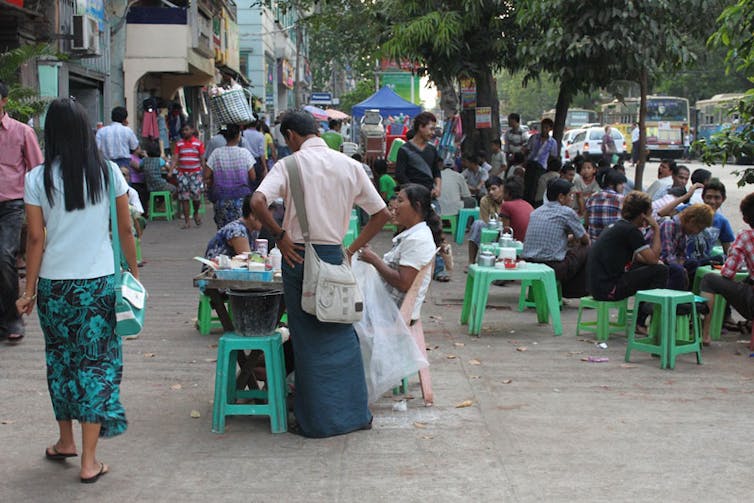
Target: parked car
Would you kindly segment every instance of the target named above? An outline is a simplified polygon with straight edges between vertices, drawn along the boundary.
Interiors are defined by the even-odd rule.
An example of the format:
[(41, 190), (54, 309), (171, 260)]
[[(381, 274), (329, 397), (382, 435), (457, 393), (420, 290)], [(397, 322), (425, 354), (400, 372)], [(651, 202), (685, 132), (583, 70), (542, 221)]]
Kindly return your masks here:
[[(590, 127), (592, 128), (582, 129), (577, 132), (573, 138), (570, 145), (566, 149), (566, 155), (568, 159), (572, 159), (578, 155), (582, 155), (586, 158), (596, 161), (602, 158), (602, 153), (601, 149), (602, 143), (602, 139), (605, 133), (603, 127)], [(614, 128), (611, 128), (611, 134), (615, 142), (617, 153), (620, 157), (625, 157), (626, 145), (625, 139), (621, 132)]]
[(561, 144), (560, 155), (561, 161), (564, 162), (571, 159), (568, 154), (567, 147), (571, 145), (576, 135), (584, 129), (579, 128), (575, 129), (571, 129), (564, 132), (563, 137)]

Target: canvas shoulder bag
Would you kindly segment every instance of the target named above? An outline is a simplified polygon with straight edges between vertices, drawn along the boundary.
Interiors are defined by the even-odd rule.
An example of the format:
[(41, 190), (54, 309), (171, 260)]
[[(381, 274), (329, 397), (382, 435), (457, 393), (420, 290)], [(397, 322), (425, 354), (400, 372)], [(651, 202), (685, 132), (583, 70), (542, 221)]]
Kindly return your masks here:
[(143, 327), (146, 310), (147, 291), (139, 281), (128, 271), (121, 272), (121, 248), (118, 230), (117, 211), (116, 207), (113, 176), (118, 176), (111, 171), (111, 177), (109, 186), (110, 211), (114, 268), (114, 280), (116, 299), (115, 307), (116, 315), (116, 322), (115, 333), (120, 336), (129, 336), (139, 334)]
[(291, 193), (305, 241), (305, 254), (301, 306), (303, 311), (316, 316), (319, 321), (333, 323), (353, 323), (361, 320), (363, 311), (363, 297), (353, 274), (345, 249), (341, 246), (344, 261), (339, 265), (334, 265), (320, 259), (310, 239), (307, 215), (305, 205), (303, 188), (300, 177), (300, 168), (295, 154), (284, 158), (285, 165), (289, 175)]

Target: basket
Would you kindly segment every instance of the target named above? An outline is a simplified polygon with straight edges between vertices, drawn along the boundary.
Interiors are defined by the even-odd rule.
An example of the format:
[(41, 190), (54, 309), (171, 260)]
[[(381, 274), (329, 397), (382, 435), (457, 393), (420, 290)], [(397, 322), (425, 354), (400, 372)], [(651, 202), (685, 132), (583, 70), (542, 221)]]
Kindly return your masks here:
[(273, 277), (273, 271), (250, 271), (246, 269), (220, 269), (214, 272), (217, 279), (228, 280), (263, 281), (272, 281)]
[(244, 91), (240, 89), (225, 90), (222, 94), (210, 98), (210, 110), (213, 117), (214, 121), (220, 124), (244, 124), (252, 122), (254, 120), (250, 106)]

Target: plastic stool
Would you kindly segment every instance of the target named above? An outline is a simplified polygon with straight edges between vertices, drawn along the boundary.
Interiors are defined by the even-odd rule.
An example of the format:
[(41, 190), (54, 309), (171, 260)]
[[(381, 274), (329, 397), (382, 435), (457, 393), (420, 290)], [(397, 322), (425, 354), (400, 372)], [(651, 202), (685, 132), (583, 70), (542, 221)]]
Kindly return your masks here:
[[(168, 221), (172, 220), (174, 215), (173, 209), (172, 196), (170, 191), (155, 191), (149, 193), (149, 220), (152, 221), (156, 217), (163, 217)], [(156, 198), (162, 198), (165, 207), (164, 211), (156, 211)]]
[[(450, 235), (452, 240), (455, 238), (457, 230), (458, 218), (458, 214), (454, 215), (445, 215), (441, 216), (441, 221), (443, 225), (442, 232)], [(449, 224), (446, 228), (446, 221)]]
[[(636, 292), (634, 312), (638, 313), (639, 306), (644, 302), (654, 304), (654, 312), (648, 336), (637, 339), (635, 334), (636, 324), (632, 321), (625, 357), (626, 362), (630, 361), (630, 354), (633, 349), (659, 355), (661, 368), (674, 369), (676, 355), (692, 352), (696, 353), (698, 365), (702, 363), (701, 354), (701, 341), (699, 329), (698, 315), (696, 310), (695, 297), (692, 293), (665, 289), (655, 289)], [(691, 321), (693, 328), (693, 338), (686, 336), (692, 341), (677, 340), (679, 329), (678, 325), (689, 324), (688, 315), (675, 316), (678, 305), (686, 303), (692, 304)], [(682, 339), (685, 334), (681, 331)]]
[(459, 210), (458, 216), (458, 220), (455, 239), (456, 239), (457, 244), (462, 244), (464, 236), (466, 232), (466, 228), (469, 217), (472, 221), (478, 219), (480, 215), (480, 207), (475, 208), (463, 208)]
[(344, 237), (342, 242), (344, 247), (349, 247), (354, 241), (356, 237), (356, 233), (351, 229), (349, 229), (346, 233)]
[[(222, 325), (218, 317), (214, 315), (209, 296), (200, 293), (199, 298), (199, 302), (197, 310), (197, 327), (201, 335), (208, 335), (213, 329), (222, 328)], [(228, 314), (232, 316), (229, 302), (226, 303)]]
[[(604, 341), (608, 339), (610, 333), (617, 332), (626, 333), (627, 326), (628, 298), (615, 301), (599, 301), (590, 296), (580, 299), (578, 310), (578, 314), (576, 332), (577, 337), (583, 332), (595, 333), (595, 339), (599, 341)], [(582, 321), (582, 313), (584, 309), (597, 309), (597, 317), (596, 321)], [(610, 322), (610, 309), (618, 309), (618, 317), (617, 322)]]
[[(225, 417), (229, 415), (266, 415), (270, 417), (272, 433), (283, 433), (287, 431), (285, 367), (281, 336), (278, 332), (268, 336), (256, 337), (240, 336), (234, 332), (227, 332), (219, 339), (218, 346), (212, 428), (213, 433), (225, 433)], [(243, 350), (259, 350), (264, 352), (267, 379), (266, 390), (238, 390), (236, 386), (236, 370), (237, 352)], [(238, 398), (253, 398), (266, 400), (267, 404), (239, 404), (235, 403)]]
[(137, 263), (141, 263), (142, 261), (142, 255), (141, 242), (140, 238), (136, 237), (134, 237), (135, 244), (136, 250), (136, 257)]
[(352, 215), (351, 216), (349, 220), (349, 230), (353, 231), (354, 235), (354, 239), (359, 233), (359, 225), (358, 216)]
[(481, 230), (480, 244), (493, 243), (497, 242), (501, 232), (497, 229), (491, 229), (485, 228)]

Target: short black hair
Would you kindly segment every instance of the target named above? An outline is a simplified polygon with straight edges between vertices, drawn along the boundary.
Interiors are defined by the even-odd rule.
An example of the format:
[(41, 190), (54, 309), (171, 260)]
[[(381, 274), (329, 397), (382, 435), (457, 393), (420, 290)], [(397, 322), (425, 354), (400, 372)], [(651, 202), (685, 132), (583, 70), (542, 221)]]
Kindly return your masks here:
[(712, 174), (709, 170), (702, 168), (698, 168), (692, 173), (690, 179), (691, 183), (707, 183), (711, 178)]
[(509, 122), (512, 121), (520, 122), (520, 115), (517, 113), (510, 113), (508, 116), (508, 120)]
[(490, 143), (495, 145), (499, 147), (503, 146), (502, 145), (501, 141), (498, 137), (498, 139), (493, 139)]
[(7, 85), (1, 79), (0, 82), (0, 99), (6, 98), (8, 96), (9, 92)]
[(503, 186), (504, 193), (507, 194), (510, 199), (513, 200), (522, 199), (523, 195), (524, 188), (520, 181), (512, 177), (506, 180)]
[(686, 194), (687, 192), (686, 187), (672, 186), (667, 190), (667, 194), (671, 195), (675, 197), (680, 197)]
[(721, 182), (719, 178), (710, 178), (708, 182), (705, 185), (702, 191), (702, 199), (708, 190), (714, 190), (720, 192), (721, 196), (726, 200), (726, 189), (725, 185)]
[(598, 172), (596, 178), (599, 185), (602, 189), (610, 188), (614, 190), (619, 184), (626, 184), (626, 178), (624, 174), (614, 169), (610, 168), (606, 168)]
[(148, 139), (143, 142), (145, 152), (148, 157), (159, 157), (163, 154), (160, 149), (160, 145), (158, 140)]
[(569, 171), (576, 171), (576, 166), (572, 163), (567, 163), (565, 164), (564, 164), (561, 170), (561, 173), (565, 173)]
[(252, 194), (247, 194), (244, 198), (242, 202), (242, 217), (247, 218), (253, 214), (253, 209), (251, 204)]
[(335, 129), (339, 124), (339, 121), (335, 119), (329, 119), (328, 123), (328, 127), (331, 129)]
[(414, 119), (413, 126), (413, 130), (415, 134), (421, 127), (426, 125), (432, 122), (437, 123), (436, 116), (430, 112), (425, 111), (418, 114)]
[(363, 159), (360, 153), (355, 153), (350, 157), (353, 159), (359, 162), (362, 162)]
[(280, 131), (283, 136), (286, 137), (289, 130), (296, 132), (300, 136), (304, 137), (318, 134), (319, 129), (315, 118), (309, 113), (305, 111), (295, 110), (284, 113), (281, 120)]
[(225, 138), (226, 142), (233, 140), (239, 136), (241, 132), (240, 126), (236, 124), (227, 124), (220, 134)]
[(559, 158), (557, 157), (549, 157), (547, 163), (547, 171), (559, 172), (562, 168), (562, 164)]
[(512, 163), (515, 164), (520, 164), (524, 162), (525, 158), (522, 152), (514, 152), (512, 156)]
[(754, 193), (750, 193), (741, 201), (740, 206), (740, 210), (742, 214), (743, 218), (750, 226), (754, 224)]
[(680, 171), (684, 170), (689, 173), (690, 173), (690, 171), (688, 167), (684, 165), (679, 165), (673, 164), (675, 165), (671, 166), (671, 170), (673, 175), (678, 175)]
[(485, 183), (485, 187), (488, 191), (489, 190), (491, 186), (495, 185), (498, 186), (503, 187), (503, 183), (502, 179), (496, 176), (490, 176), (486, 182)]
[(548, 201), (556, 201), (560, 195), (569, 194), (573, 186), (572, 183), (562, 178), (557, 178), (550, 181), (547, 186), (547, 191), (546, 193)]
[(114, 122), (123, 123), (128, 117), (128, 113), (126, 108), (121, 106), (117, 106), (112, 109), (111, 114), (111, 120)]
[(376, 159), (373, 164), (373, 171), (377, 174), (381, 176), (387, 173), (387, 161), (384, 159)]
[(552, 119), (548, 118), (545, 118), (541, 120), (540, 125), (542, 127), (547, 126), (551, 128), (554, 128), (554, 122)]

